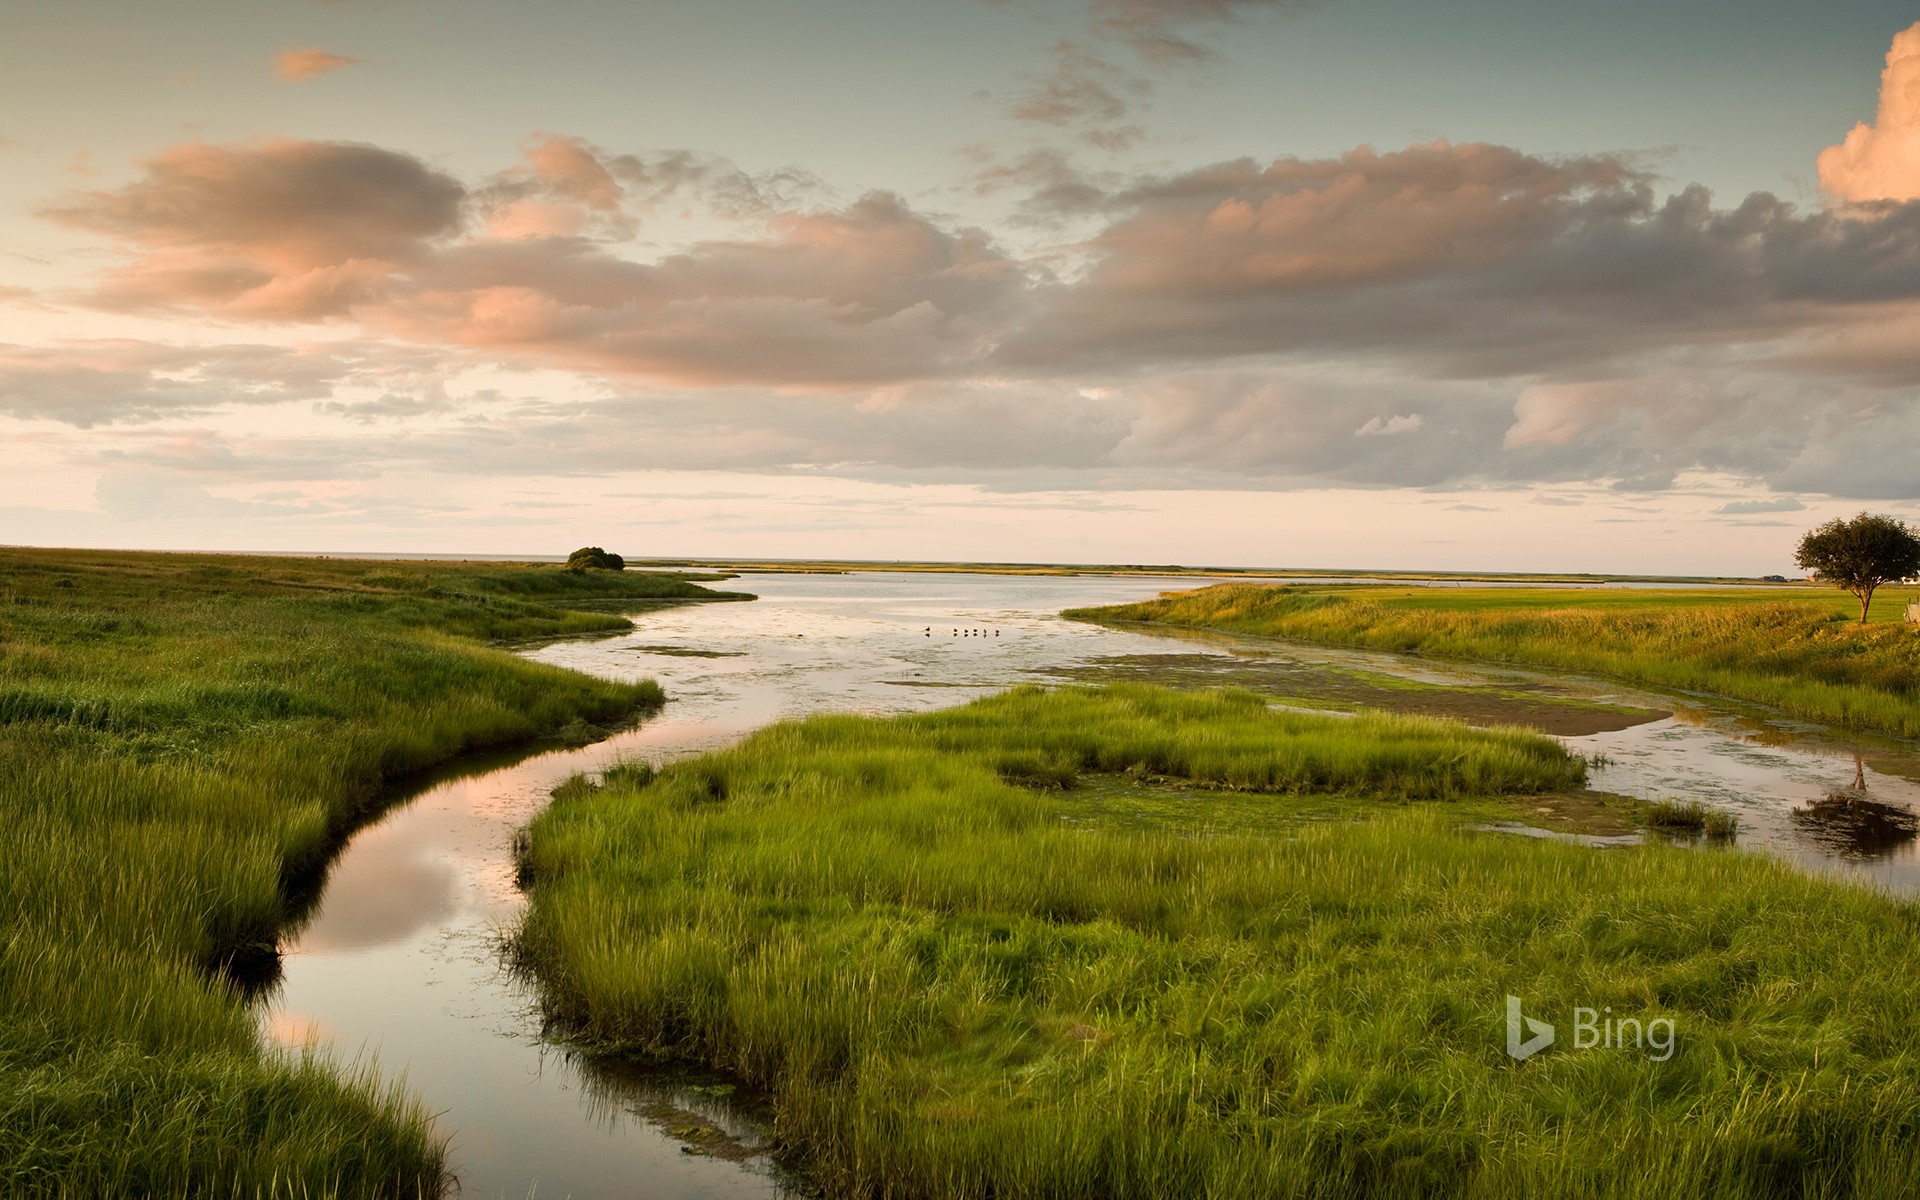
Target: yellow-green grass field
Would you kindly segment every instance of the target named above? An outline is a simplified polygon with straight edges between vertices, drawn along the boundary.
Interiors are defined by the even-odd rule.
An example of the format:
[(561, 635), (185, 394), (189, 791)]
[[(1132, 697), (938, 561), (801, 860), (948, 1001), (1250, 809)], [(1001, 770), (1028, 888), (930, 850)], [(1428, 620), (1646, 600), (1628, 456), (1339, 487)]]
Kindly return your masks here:
[(654, 684), (620, 685), (530, 663), (488, 642), (626, 628), (623, 617), (570, 606), (714, 596), (685, 578), (523, 566), (0, 549), (0, 995), (0, 1196), (406, 1196), (439, 1194), (443, 1154), (416, 1104), (366, 1073), (266, 1050), (242, 991), (222, 971), (236, 960), (270, 959), (276, 934), (341, 837), (376, 807), (385, 784), (467, 750), (628, 719), (662, 699)]
[[(1910, 903), (1803, 875), (1764, 857), (1659, 844), (1606, 850), (1473, 831), (1491, 807), (1526, 814), (1537, 794), (1580, 786), (1584, 766), (1551, 738), (1380, 714), (1338, 719), (1275, 710), (1251, 694), (1124, 687), (1017, 690), (937, 714), (893, 718), (819, 717), (762, 730), (736, 748), (658, 770), (639, 762), (568, 784), (533, 826), (525, 857), (533, 903), (519, 943), (562, 1027), (598, 1051), (695, 1059), (772, 1090), (779, 1145), (835, 1195), (866, 1197), (1648, 1197), (1888, 1196), (1920, 1177), (1920, 915)], [(1574, 1006), (1675, 1025), (1673, 1050), (1571, 1048)], [(1506, 995), (1561, 1026), (1562, 1045), (1521, 1063), (1505, 1053)], [(1115, 790), (1153, 794), (1158, 820), (1130, 822)]]
[(1843, 727), (1920, 737), (1920, 628), (1902, 622), (1907, 589), (1886, 587), (1876, 596), (1868, 625), (1858, 623), (1858, 603), (1843, 591), (1812, 589), (1581, 589), (1223, 584), (1133, 604), (1068, 611), (1068, 617), (1104, 623), (1200, 629), (1448, 658), (1469, 659), (1607, 677), (1658, 689), (1708, 693), (1772, 707), (1793, 716)]

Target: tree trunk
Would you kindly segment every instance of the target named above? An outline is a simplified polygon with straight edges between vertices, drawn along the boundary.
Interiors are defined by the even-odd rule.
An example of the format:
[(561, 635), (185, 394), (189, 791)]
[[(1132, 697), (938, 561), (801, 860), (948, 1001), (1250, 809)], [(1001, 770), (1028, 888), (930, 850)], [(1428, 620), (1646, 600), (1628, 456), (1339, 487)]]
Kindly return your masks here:
[(1861, 623), (1868, 623), (1868, 613), (1874, 589), (1870, 587), (1861, 592), (1862, 608), (1861, 617), (1860, 619)]

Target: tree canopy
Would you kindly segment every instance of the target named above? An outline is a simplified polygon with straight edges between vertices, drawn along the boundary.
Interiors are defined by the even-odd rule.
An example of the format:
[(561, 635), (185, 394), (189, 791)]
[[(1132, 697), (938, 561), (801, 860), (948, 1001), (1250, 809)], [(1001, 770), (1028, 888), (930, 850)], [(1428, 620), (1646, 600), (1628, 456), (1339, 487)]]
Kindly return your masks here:
[(568, 570), (581, 571), (591, 569), (624, 570), (625, 564), (622, 556), (607, 551), (597, 546), (588, 546), (576, 550), (569, 555), (566, 565)]
[(1861, 620), (1864, 624), (1874, 591), (1881, 584), (1906, 578), (1920, 572), (1920, 535), (1902, 521), (1892, 517), (1864, 512), (1849, 520), (1833, 519), (1806, 534), (1799, 544), (1794, 560), (1821, 581), (1832, 584), (1856, 595), (1861, 600)]

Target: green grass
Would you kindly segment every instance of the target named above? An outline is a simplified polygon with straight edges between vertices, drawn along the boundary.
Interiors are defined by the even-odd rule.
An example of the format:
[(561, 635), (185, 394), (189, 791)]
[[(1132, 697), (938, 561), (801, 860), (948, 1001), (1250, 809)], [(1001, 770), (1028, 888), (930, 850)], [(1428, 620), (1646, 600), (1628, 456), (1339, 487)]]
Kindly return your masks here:
[(1643, 809), (1643, 823), (1655, 829), (1674, 830), (1702, 835), (1715, 840), (1730, 839), (1738, 833), (1738, 815), (1712, 808), (1698, 801), (1686, 801), (1666, 799), (1649, 802)]
[[(635, 767), (567, 785), (533, 826), (525, 862), (534, 890), (520, 944), (554, 1012), (586, 1045), (702, 1060), (774, 1091), (779, 1141), (835, 1194), (896, 1197), (1623, 1197), (1882, 1196), (1902, 1193), (1920, 1170), (1920, 961), (1914, 905), (1802, 874), (1766, 858), (1654, 846), (1606, 851), (1467, 831), (1455, 803), (1405, 799), (1562, 789), (1579, 783), (1581, 765), (1547, 738), (1422, 720), (1317, 718), (1271, 711), (1250, 695), (1127, 688), (1014, 691), (941, 714), (886, 719), (823, 717), (768, 728), (733, 749), (659, 770)], [(1187, 782), (1193, 820), (1140, 829), (1077, 819), (1091, 772)], [(1677, 1023), (1678, 1051), (1665, 1063), (1633, 1051), (1570, 1049), (1575, 1005)], [(1210, 795), (1286, 808), (1344, 794), (1369, 818), (1233, 828), (1216, 819)], [(1504, 1053), (1504, 996), (1561, 1025), (1562, 1045), (1522, 1064)]]
[(1889, 593), (1876, 600), (1874, 624), (1859, 625), (1845, 593), (1812, 591), (1680, 590), (1586, 590), (1501, 588), (1287, 587), (1227, 584), (1121, 606), (1068, 611), (1071, 618), (1109, 623), (1151, 623), (1409, 653), (1490, 661), (1608, 677), (1656, 688), (1709, 693), (1772, 707), (1793, 716), (1865, 730), (1920, 737), (1920, 634), (1898, 619), (1906, 598)]
[(370, 1077), (265, 1049), (246, 998), (215, 969), (235, 959), (261, 959), (342, 836), (377, 803), (383, 783), (480, 746), (516, 742), (584, 722), (619, 722), (662, 697), (654, 684), (618, 685), (527, 662), (483, 643), (626, 627), (620, 616), (572, 610), (571, 603), (700, 595), (685, 579), (508, 566), (0, 549), (0, 782), (6, 854), (0, 877), (0, 1196), (405, 1196), (438, 1194), (443, 1164), (424, 1111)]

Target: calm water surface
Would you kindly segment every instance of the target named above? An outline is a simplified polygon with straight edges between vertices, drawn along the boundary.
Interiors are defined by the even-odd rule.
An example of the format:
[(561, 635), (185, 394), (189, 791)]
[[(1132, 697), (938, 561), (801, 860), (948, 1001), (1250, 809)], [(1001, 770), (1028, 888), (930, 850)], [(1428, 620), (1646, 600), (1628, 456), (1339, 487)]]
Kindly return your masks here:
[[(724, 745), (774, 720), (821, 711), (880, 713), (933, 709), (1110, 656), (1200, 652), (1390, 674), (1465, 687), (1524, 687), (1544, 677), (1238, 639), (1170, 640), (1061, 621), (1061, 608), (1139, 600), (1185, 584), (1177, 580), (867, 573), (854, 575), (748, 575), (732, 585), (761, 595), (759, 602), (686, 606), (639, 615), (633, 633), (543, 646), (529, 657), (617, 679), (658, 678), (673, 699), (657, 718), (590, 748), (465, 764), (354, 837), (334, 867), (313, 918), (286, 949), (284, 980), (262, 1009), (269, 1034), (286, 1045), (322, 1044), (340, 1059), (369, 1058), (427, 1102), (447, 1137), (464, 1198), (763, 1197), (806, 1194), (766, 1156), (764, 1132), (725, 1081), (596, 1068), (542, 1039), (535, 996), (502, 965), (501, 936), (515, 925), (524, 901), (513, 881), (512, 839), (565, 777), (629, 755), (665, 760)], [(1696, 797), (1740, 812), (1743, 844), (1905, 891), (1920, 891), (1920, 862), (1910, 833), (1845, 829), (1806, 815), (1834, 789), (1861, 779), (1876, 801), (1920, 804), (1920, 764), (1909, 745), (1856, 743), (1717, 706), (1646, 695), (1611, 684), (1553, 679), (1555, 687), (1594, 699), (1674, 710), (1677, 716), (1630, 729), (1565, 740), (1577, 751), (1608, 756), (1593, 786), (1643, 797)], [(694, 1127), (721, 1133), (679, 1138)]]

